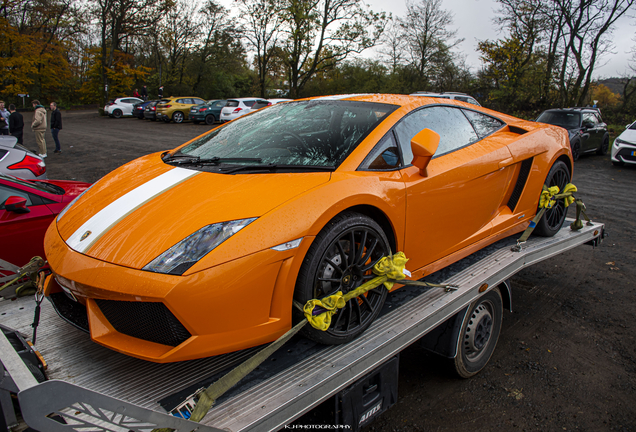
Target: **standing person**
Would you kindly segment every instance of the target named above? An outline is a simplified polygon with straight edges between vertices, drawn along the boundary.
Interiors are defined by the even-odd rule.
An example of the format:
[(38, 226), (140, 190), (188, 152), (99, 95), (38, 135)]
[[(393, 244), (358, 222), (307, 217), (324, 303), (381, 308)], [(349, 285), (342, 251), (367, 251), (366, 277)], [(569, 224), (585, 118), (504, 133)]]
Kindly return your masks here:
[[(10, 113), (6, 110), (4, 101), (0, 101), (0, 135), (9, 135), (9, 119)], [(3, 125), (2, 124), (1, 126), (2, 122), (4, 122)]]
[(159, 99), (163, 98), (163, 86), (160, 86), (158, 92), (158, 97)]
[(23, 117), (21, 113), (17, 112), (14, 104), (10, 104), (9, 107), (10, 114), (9, 121), (9, 128), (11, 135), (17, 138), (19, 144), (23, 144), (23, 130), (24, 124)]
[(45, 134), (47, 126), (47, 117), (45, 108), (40, 103), (38, 100), (33, 100), (32, 104), (35, 109), (34, 118), (31, 126), (35, 136), (39, 149), (39, 156), (43, 158), (47, 157), (47, 151), (45, 138)]
[(147, 99), (148, 95), (146, 85), (144, 85), (141, 91), (141, 97), (145, 102)]
[(62, 120), (60, 111), (57, 107), (56, 102), (50, 102), (50, 108), (52, 112), (51, 117), (51, 131), (55, 144), (55, 148), (54, 153), (61, 153), (61, 148), (58, 136), (59, 131), (62, 129)]
[(134, 89), (136, 90), (133, 93), (133, 97), (141, 98), (140, 93), (139, 95), (138, 89)]

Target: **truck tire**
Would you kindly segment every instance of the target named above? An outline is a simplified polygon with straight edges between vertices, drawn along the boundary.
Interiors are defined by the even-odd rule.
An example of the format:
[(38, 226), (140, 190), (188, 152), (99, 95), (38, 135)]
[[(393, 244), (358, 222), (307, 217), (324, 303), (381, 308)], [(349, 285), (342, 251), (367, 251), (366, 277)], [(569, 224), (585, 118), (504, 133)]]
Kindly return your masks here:
[[(548, 237), (554, 236), (561, 229), (567, 213), (567, 209), (564, 204), (562, 199), (554, 204), (552, 208), (548, 208), (537, 224), (533, 233), (539, 236)], [(561, 161), (557, 161), (551, 168), (546, 178), (545, 184), (549, 187), (558, 186), (561, 192), (570, 181), (571, 177), (570, 172), (566, 164)]]
[[(355, 212), (346, 212), (337, 216), (328, 223), (316, 237), (305, 257), (297, 278), (294, 299), (302, 305), (312, 299), (322, 299), (339, 291), (345, 294), (376, 276), (371, 271), (372, 266), (381, 258), (389, 254), (390, 248), (388, 240), (383, 230), (373, 219)], [(340, 344), (349, 342), (363, 332), (377, 318), (389, 292), (385, 287), (380, 286), (359, 297), (349, 300), (343, 309), (333, 316), (329, 330), (321, 331), (307, 324), (302, 330), (303, 334), (314, 341), (325, 344)], [(294, 308), (294, 317), (297, 322), (305, 318), (303, 314)]]
[(485, 294), (470, 305), (459, 335), (457, 354), (452, 363), (455, 373), (462, 378), (469, 378), (480, 372), (486, 365), (490, 359), (495, 349), (501, 329), (503, 313), (503, 304), (501, 294), (497, 287)]

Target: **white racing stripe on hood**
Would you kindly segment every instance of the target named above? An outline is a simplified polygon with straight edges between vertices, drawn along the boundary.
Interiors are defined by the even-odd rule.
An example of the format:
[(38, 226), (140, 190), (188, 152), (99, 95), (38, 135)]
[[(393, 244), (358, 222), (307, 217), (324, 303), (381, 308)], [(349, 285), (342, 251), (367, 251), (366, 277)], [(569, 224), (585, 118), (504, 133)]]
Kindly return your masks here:
[(112, 227), (132, 212), (154, 198), (189, 178), (200, 173), (199, 171), (189, 170), (177, 167), (139, 186), (111, 203), (88, 220), (66, 240), (68, 246), (80, 253), (84, 253), (104, 234)]

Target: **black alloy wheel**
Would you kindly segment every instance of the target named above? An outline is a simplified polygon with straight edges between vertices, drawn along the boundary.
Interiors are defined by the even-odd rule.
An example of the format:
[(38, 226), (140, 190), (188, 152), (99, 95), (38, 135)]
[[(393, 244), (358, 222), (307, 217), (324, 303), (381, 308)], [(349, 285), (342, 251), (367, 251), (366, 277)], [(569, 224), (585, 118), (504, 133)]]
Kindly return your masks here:
[(112, 114), (113, 117), (117, 119), (121, 118), (123, 115), (122, 111), (119, 109), (115, 109)]
[(603, 140), (603, 142), (601, 146), (597, 151), (598, 156), (599, 155), (603, 155), (607, 154), (609, 147), (609, 137), (607, 136), (605, 136)]
[[(548, 208), (534, 230), (534, 234), (545, 237), (550, 237), (556, 234), (563, 224), (567, 213), (567, 209), (564, 204), (563, 200), (559, 200), (550, 208)], [(546, 179), (545, 184), (549, 187), (558, 186), (561, 193), (565, 187), (570, 181), (570, 172), (566, 164), (561, 161), (557, 161), (551, 168)]]
[(205, 118), (205, 122), (207, 125), (211, 125), (215, 123), (216, 119), (214, 115), (212, 114), (208, 114)]
[[(362, 214), (347, 212), (336, 217), (319, 233), (309, 250), (299, 273), (294, 298), (303, 306), (309, 299), (322, 299), (339, 291), (345, 294), (377, 276), (372, 271), (372, 267), (383, 257), (390, 253), (389, 243), (381, 227), (372, 219)], [(349, 301), (333, 317), (328, 331), (317, 330), (309, 325), (304, 326), (303, 333), (311, 339), (324, 344), (339, 344), (349, 342), (365, 330), (377, 317), (386, 299), (388, 292), (385, 287), (381, 286)], [(296, 319), (304, 319), (301, 313), (295, 312)]]

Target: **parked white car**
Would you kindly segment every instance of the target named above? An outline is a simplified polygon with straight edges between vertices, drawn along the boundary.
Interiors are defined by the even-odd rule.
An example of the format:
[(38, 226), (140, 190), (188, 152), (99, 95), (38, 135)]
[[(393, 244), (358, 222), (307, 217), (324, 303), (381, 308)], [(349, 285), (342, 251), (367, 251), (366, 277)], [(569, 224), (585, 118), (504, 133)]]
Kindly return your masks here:
[(626, 164), (636, 164), (636, 121), (627, 126), (626, 130), (623, 132), (615, 139), (611, 149), (611, 160), (614, 165), (619, 166)]
[(250, 112), (251, 108), (255, 103), (260, 102), (265, 102), (265, 106), (267, 103), (264, 99), (252, 97), (253, 98), (244, 98), (228, 99), (226, 105), (222, 108), (220, 118), (220, 122), (226, 122), (237, 118)]
[(416, 92), (411, 94), (410, 96), (420, 96), (429, 97), (442, 98), (456, 100), (473, 104), (479, 106), (481, 106), (475, 99), (468, 95), (464, 93), (456, 92), (445, 92), (441, 93), (429, 92), (419, 91), (421, 92)]
[(250, 112), (269, 106), (282, 102), (292, 101), (294, 99), (275, 98), (271, 98), (273, 99), (261, 100), (257, 101), (250, 109)]
[(140, 102), (143, 102), (143, 100), (138, 98), (132, 97), (126, 97), (113, 100), (104, 106), (104, 112), (105, 114), (115, 118), (120, 118), (123, 116), (133, 116), (133, 109), (134, 105)]

